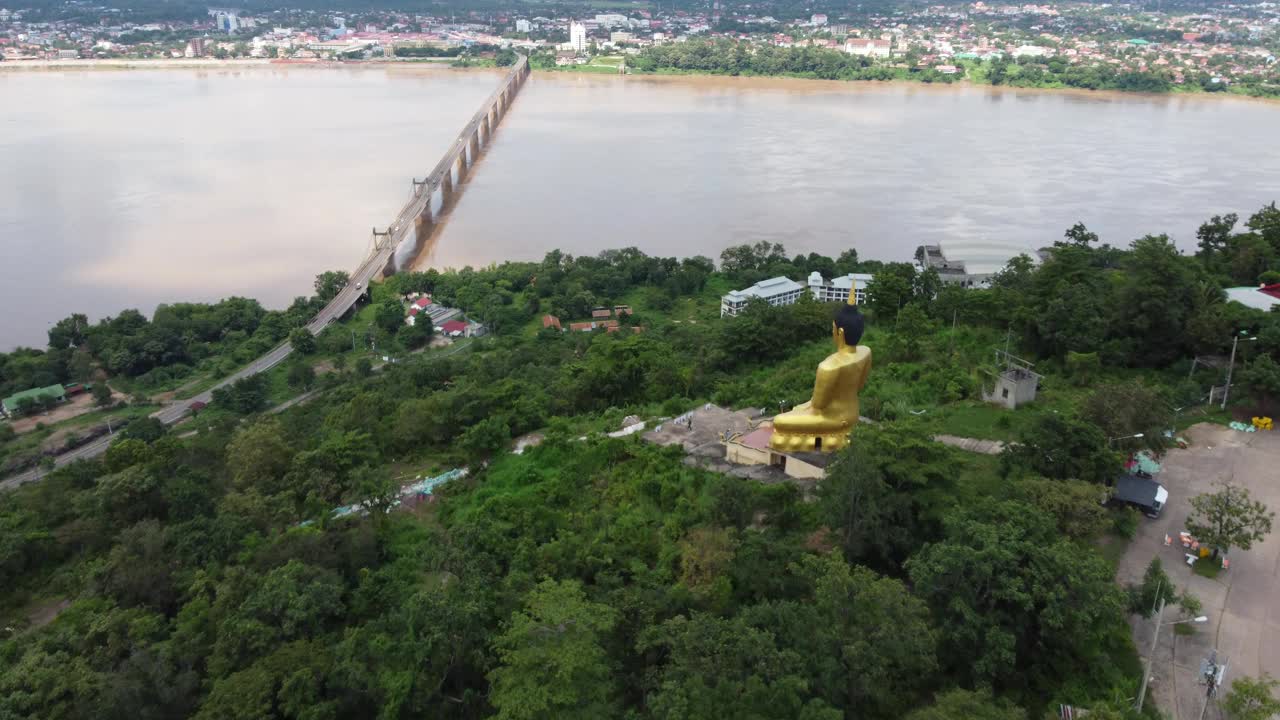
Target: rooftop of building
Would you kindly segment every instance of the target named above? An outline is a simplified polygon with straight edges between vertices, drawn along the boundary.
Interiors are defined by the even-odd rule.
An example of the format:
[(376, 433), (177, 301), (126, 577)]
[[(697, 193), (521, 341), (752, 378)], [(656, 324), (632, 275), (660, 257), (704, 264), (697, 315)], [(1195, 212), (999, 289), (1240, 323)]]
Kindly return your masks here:
[(1249, 286), (1228, 288), (1225, 290), (1228, 301), (1238, 302), (1250, 308), (1267, 311), (1276, 306), (1280, 306), (1280, 283), (1258, 287)]
[(745, 300), (751, 297), (769, 297), (790, 292), (803, 290), (804, 286), (784, 276), (780, 276), (760, 281), (750, 287), (740, 290), (730, 291), (725, 297), (736, 301)]
[(44, 396), (49, 395), (56, 397), (62, 397), (66, 394), (63, 386), (58, 384), (38, 388), (34, 388), (19, 392), (3, 399), (3, 406), (6, 411), (16, 410), (21, 400), (27, 398), (37, 399)]

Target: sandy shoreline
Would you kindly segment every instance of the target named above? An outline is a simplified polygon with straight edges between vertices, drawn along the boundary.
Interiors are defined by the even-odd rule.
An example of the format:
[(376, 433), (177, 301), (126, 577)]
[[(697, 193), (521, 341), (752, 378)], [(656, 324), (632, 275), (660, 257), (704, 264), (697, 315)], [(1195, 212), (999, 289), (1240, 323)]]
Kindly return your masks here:
[[(1149, 101), (1154, 100), (1198, 102), (1216, 102), (1225, 100), (1280, 104), (1280, 99), (1221, 93), (1149, 93), (1071, 88), (1023, 88), (980, 84), (962, 80), (950, 84), (914, 82), (902, 80), (880, 81), (855, 81), (797, 78), (781, 76), (733, 76), (710, 74), (631, 74), (581, 73), (561, 70), (539, 71), (549, 77), (581, 78), (594, 82), (634, 82), (682, 85), (695, 88), (732, 88), (822, 93), (859, 93), (909, 90), (913, 92), (943, 94), (964, 91), (1006, 96), (1029, 95), (1062, 96), (1101, 101)], [(309, 68), (361, 70), (496, 72), (503, 68), (482, 67), (456, 68), (450, 66), (447, 58), (436, 61), (411, 60), (331, 61), (305, 60), (192, 58), (163, 60), (110, 59), (90, 60), (29, 60), (0, 62), (0, 72), (84, 70), (88, 71), (192, 69), (234, 71), (257, 68), (274, 69), (305, 69)]]

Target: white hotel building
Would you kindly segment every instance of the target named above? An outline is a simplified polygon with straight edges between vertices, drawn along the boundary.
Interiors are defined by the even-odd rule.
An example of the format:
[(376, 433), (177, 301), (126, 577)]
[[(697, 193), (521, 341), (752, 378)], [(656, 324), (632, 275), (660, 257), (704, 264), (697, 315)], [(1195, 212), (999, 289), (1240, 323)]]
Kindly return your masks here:
[(744, 290), (732, 291), (721, 297), (721, 316), (737, 316), (744, 310), (751, 298), (760, 298), (774, 306), (790, 305), (796, 302), (807, 290), (818, 302), (847, 302), (850, 288), (856, 281), (855, 301), (861, 305), (866, 299), (866, 287), (873, 275), (858, 273), (852, 273), (827, 281), (817, 271), (809, 275), (807, 286), (781, 276), (761, 281)]

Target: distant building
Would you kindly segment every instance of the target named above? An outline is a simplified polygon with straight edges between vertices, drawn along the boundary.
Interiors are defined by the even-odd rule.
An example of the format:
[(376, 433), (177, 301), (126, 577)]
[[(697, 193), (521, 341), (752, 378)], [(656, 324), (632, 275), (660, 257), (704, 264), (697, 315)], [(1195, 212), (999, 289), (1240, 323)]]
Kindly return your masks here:
[(233, 33), (241, 27), (238, 10), (233, 9), (212, 8), (208, 10), (209, 15), (213, 16), (218, 29), (229, 34)]
[(185, 57), (192, 58), (203, 57), (206, 52), (207, 38), (193, 38), (188, 42), (185, 53)]
[(575, 52), (584, 52), (587, 46), (586, 35), (586, 25), (571, 20), (570, 29), (570, 38), (569, 43)]
[(1024, 57), (1043, 57), (1051, 53), (1051, 49), (1043, 46), (1023, 45), (1015, 49), (1012, 53), (1013, 57), (1017, 58)]
[(815, 271), (808, 277), (808, 286), (815, 300), (822, 302), (847, 302), (850, 288), (856, 281), (855, 302), (859, 305), (866, 303), (866, 292), (868, 284), (873, 278), (872, 274), (858, 273), (851, 273), (833, 278), (829, 281), (824, 279), (821, 274)]
[(823, 14), (813, 14), (811, 17), (811, 24), (815, 26), (825, 26), (828, 21), (827, 15)]
[(632, 32), (618, 31), (610, 32), (610, 41), (614, 43), (624, 43), (634, 41), (634, 36)]
[(72, 59), (78, 59), (80, 56), (78, 51), (74, 49), (60, 49), (57, 54), (57, 59), (63, 60)]
[(871, 38), (847, 38), (845, 44), (845, 52), (850, 54), (868, 57), (890, 57), (892, 53), (891, 40)]
[(1024, 253), (1034, 262), (1039, 261), (1039, 255), (1023, 249), (1017, 245), (995, 242), (975, 242), (961, 247), (955, 256), (945, 251), (941, 245), (924, 245), (916, 247), (915, 258), (919, 270), (933, 269), (937, 272), (942, 282), (970, 288), (988, 287), (991, 281), (1008, 263), (1011, 258)]
[(732, 291), (722, 297), (721, 306), (721, 316), (737, 316), (744, 310), (751, 298), (760, 298), (774, 306), (789, 305), (795, 303), (806, 290), (804, 286), (785, 277), (781, 276), (761, 281), (750, 287), (739, 291)]
[(66, 393), (63, 385), (52, 385), (46, 387), (29, 389), (10, 396), (0, 401), (0, 415), (10, 418), (16, 418), (23, 407), (29, 403), (35, 403), (35, 407), (42, 407), (46, 398), (52, 398), (55, 402), (60, 403), (66, 401)]
[(460, 337), (464, 335), (468, 328), (468, 323), (462, 320), (451, 320), (443, 323), (439, 326), (439, 330), (445, 335), (451, 337)]
[(624, 26), (629, 24), (628, 18), (621, 14), (612, 13), (608, 14), (599, 14), (595, 15), (595, 21), (599, 26), (604, 27)]
[(530, 33), (532, 30), (532, 24), (529, 20), (523, 19), (518, 19), (515, 24), (516, 33)]
[(444, 323), (460, 316), (462, 312), (455, 308), (450, 308), (434, 303), (429, 295), (423, 295), (412, 302), (407, 310), (406, 324), (414, 326), (422, 317), (434, 327), (439, 327)]
[(591, 313), (593, 320), (609, 319), (613, 312), (608, 308), (596, 308)]
[(562, 331), (563, 329), (560, 319), (552, 315), (548, 314), (543, 316), (542, 321), (542, 325), (544, 329), (551, 328)]

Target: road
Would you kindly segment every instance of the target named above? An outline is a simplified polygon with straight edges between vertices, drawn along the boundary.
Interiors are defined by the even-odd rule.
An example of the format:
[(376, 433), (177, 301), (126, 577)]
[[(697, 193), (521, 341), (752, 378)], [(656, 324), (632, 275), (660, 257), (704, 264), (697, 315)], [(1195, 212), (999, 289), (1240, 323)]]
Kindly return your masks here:
[[(317, 335), (351, 309), (368, 290), (370, 284), (387, 266), (399, 245), (414, 230), (415, 220), (427, 210), (433, 196), (462, 154), (473, 137), (478, 138), (479, 129), (505, 91), (511, 88), (513, 97), (527, 71), (527, 59), (521, 55), (498, 87), (486, 100), (450, 146), (425, 181), (415, 184), (414, 194), (401, 210), (388, 228), (385, 238), (351, 275), (348, 284), (318, 313), (306, 327), (313, 335)], [(151, 415), (167, 425), (173, 425), (185, 417), (194, 403), (211, 403), (213, 391), (245, 378), (267, 371), (284, 361), (293, 351), (286, 341), (219, 382), (212, 388), (193, 397), (170, 404)], [(111, 437), (107, 436), (53, 458), (56, 467), (102, 454), (110, 444)], [(45, 471), (37, 468), (0, 480), (0, 491), (9, 490), (42, 477)]]
[[(1141, 519), (1138, 533), (1119, 562), (1118, 581), (1139, 582), (1151, 557), (1158, 557), (1179, 592), (1189, 591), (1201, 600), (1208, 623), (1196, 626), (1193, 635), (1177, 635), (1168, 625), (1162, 627), (1153, 665), (1150, 695), (1174, 720), (1199, 720), (1206, 687), (1198, 683), (1199, 661), (1215, 649), (1230, 664), (1225, 683), (1242, 676), (1256, 677), (1264, 673), (1280, 677), (1280, 605), (1274, 600), (1280, 593), (1280, 534), (1274, 532), (1248, 550), (1232, 549), (1230, 569), (1211, 579), (1193, 573), (1185, 561), (1185, 552), (1177, 538), (1191, 512), (1190, 497), (1216, 491), (1218, 482), (1229, 481), (1246, 487), (1255, 498), (1274, 510), (1280, 509), (1280, 487), (1274, 482), (1276, 465), (1280, 463), (1280, 432), (1263, 432), (1247, 434), (1216, 425), (1198, 424), (1183, 434), (1191, 441), (1191, 448), (1170, 450), (1163, 460), (1163, 469), (1157, 478), (1171, 495), (1159, 519)], [(1151, 644), (1154, 621), (1134, 618), (1135, 642), (1145, 656)], [(1185, 613), (1173, 605), (1165, 610), (1164, 622), (1184, 619)], [(1219, 720), (1217, 703), (1210, 703), (1204, 720)], [(1165, 534), (1174, 539), (1170, 547), (1162, 545)]]

